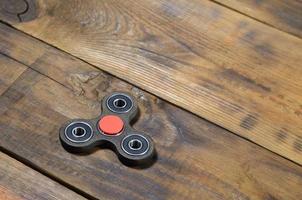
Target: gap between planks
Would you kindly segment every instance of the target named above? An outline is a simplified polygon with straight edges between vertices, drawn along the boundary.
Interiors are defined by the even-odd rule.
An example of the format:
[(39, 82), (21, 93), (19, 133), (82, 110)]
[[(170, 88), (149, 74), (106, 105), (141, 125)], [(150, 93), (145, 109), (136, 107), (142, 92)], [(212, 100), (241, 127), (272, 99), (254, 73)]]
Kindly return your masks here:
[[(208, 0), (210, 1), (228, 9), (240, 14), (258, 22), (263, 23), (263, 24), (268, 26), (272, 28), (282, 32), (286, 34), (288, 34), (299, 39), (302, 39), (300, 35), (298, 33), (292, 32), (289, 31), (275, 25), (276, 24), (270, 23), (265, 21), (265, 19), (257, 18), (253, 16), (243, 12), (238, 9), (231, 6), (225, 3), (221, 2), (218, 0)], [(302, 20), (302, 15), (301, 18)]]
[(0, 197), (9, 200), (18, 200), (30, 198), (32, 199), (37, 198), (45, 198), (50, 199), (54, 198), (70, 200), (70, 198), (78, 200), (83, 200), (91, 196), (85, 196), (78, 191), (73, 188), (67, 186), (61, 182), (55, 179), (47, 173), (43, 173), (43, 171), (38, 168), (33, 167), (33, 165), (16, 155), (0, 147), (0, 155), (1, 159), (0, 164), (0, 174), (3, 174), (0, 178)]

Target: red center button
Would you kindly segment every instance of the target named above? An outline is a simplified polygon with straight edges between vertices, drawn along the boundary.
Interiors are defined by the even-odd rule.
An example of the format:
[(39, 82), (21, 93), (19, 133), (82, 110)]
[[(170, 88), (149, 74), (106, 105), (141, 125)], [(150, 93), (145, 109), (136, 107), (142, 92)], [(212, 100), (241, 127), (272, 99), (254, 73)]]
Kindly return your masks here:
[(111, 135), (115, 135), (119, 134), (122, 130), (124, 126), (124, 123), (120, 117), (113, 115), (106, 115), (108, 116), (105, 116), (99, 121), (98, 126), (99, 124), (99, 128), (104, 134)]

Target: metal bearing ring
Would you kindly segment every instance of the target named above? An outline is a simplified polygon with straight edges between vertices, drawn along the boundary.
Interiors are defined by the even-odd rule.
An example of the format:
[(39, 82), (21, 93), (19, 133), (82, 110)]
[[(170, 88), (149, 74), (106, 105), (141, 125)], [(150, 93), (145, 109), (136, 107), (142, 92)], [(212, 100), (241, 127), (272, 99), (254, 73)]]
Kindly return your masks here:
[(150, 147), (149, 142), (144, 136), (137, 134), (133, 134), (125, 137), (122, 141), (121, 146), (123, 151), (129, 155), (136, 156), (141, 156), (147, 153)]
[(115, 94), (111, 96), (107, 99), (107, 106), (110, 111), (117, 113), (124, 113), (128, 112), (132, 109), (133, 105), (133, 100), (129, 96), (125, 94), (119, 93), (120, 94)]
[(93, 135), (93, 131), (91, 127), (88, 123), (79, 121), (80, 122), (74, 122), (68, 125), (65, 129), (65, 137), (72, 142), (77, 143), (81, 143), (89, 141)]

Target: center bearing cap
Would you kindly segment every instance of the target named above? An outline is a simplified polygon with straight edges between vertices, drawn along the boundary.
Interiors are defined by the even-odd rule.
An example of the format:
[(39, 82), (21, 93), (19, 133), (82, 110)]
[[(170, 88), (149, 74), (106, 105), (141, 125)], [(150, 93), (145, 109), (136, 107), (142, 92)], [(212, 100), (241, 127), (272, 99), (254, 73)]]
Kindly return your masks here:
[(116, 135), (120, 133), (123, 129), (124, 128), (124, 124), (123, 120), (119, 117), (114, 115), (106, 115), (100, 120), (98, 124), (99, 128), (104, 134), (109, 135)]

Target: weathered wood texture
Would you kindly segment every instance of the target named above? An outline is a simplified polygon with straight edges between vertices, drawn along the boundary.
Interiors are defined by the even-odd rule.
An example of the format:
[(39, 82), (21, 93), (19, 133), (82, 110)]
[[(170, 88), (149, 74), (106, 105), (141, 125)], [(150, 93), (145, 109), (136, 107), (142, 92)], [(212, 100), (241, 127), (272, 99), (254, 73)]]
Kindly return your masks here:
[[(86, 199), (72, 191), (57, 183), (37, 172), (19, 162), (4, 154), (0, 151), (0, 200), (32, 200), (37, 199), (42, 200), (82, 200)], [(0, 58), (1, 65), (3, 63), (3, 59)]]
[(0, 70), (1, 77), (0, 78), (0, 95), (7, 90), (7, 89), (26, 69), (26, 67), (22, 65), (16, 65), (11, 63), (10, 60), (2, 55), (0, 55), (0, 59), (2, 60)]
[[(22, 63), (29, 67), (10, 87), (0, 98), (0, 128), (1, 136), (0, 145), (10, 151), (38, 166), (56, 178), (77, 188), (81, 191), (100, 199), (193, 199), (277, 199), (296, 200), (301, 197), (302, 173), (302, 167), (239, 137), (213, 124), (109, 75), (75, 58), (0, 23), (0, 52), (16, 61), (10, 60), (13, 64)], [(137, 129), (147, 132), (154, 139), (158, 153), (158, 161), (148, 169), (133, 169), (122, 165), (110, 150), (100, 150), (85, 156), (69, 154), (61, 147), (58, 136), (58, 130), (64, 120), (77, 117), (91, 118), (97, 116), (100, 112), (100, 100), (108, 93), (117, 90), (128, 91), (137, 98), (141, 113), (140, 117), (134, 125)], [(284, 136), (280, 135), (278, 140), (285, 140)]]
[(302, 40), (285, 33), (211, 2), (194, 0), (156, 1), (151, 0), (141, 1), (95, 1), (70, 0), (62, 1), (57, 0), (45, 1), (36, 1), (35, 9), (29, 9), (28, 15), (37, 17), (22, 23), (13, 23), (15, 27), (56, 46), (92, 64), (194, 113), (298, 163), (302, 165), (302, 94)]
[(219, 2), (219, 3), (242, 13), (272, 26), (277, 28), (281, 30), (297, 36), (301, 38), (302, 36), (302, 4), (301, 0), (212, 0), (215, 2)]

